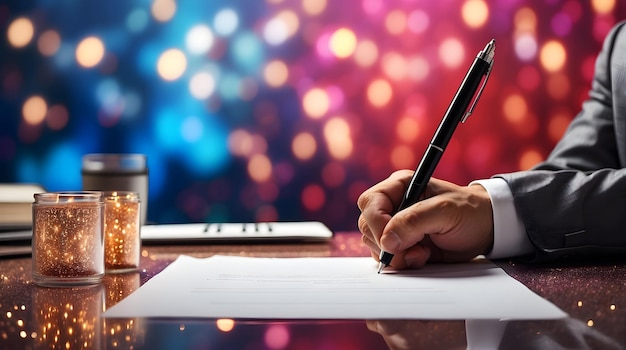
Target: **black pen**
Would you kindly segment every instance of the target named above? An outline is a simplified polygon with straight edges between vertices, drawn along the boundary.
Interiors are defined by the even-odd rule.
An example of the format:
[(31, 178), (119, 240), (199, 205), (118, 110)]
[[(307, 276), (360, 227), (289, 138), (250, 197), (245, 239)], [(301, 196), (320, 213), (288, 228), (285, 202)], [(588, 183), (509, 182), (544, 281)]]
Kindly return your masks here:
[[(492, 69), (495, 51), (495, 40), (492, 39), (477, 55), (466, 75), (441, 121), (414, 174), (399, 206), (396, 213), (418, 202), (428, 183), (436, 167), (458, 124), (465, 121), (473, 111), (480, 96), (485, 86)], [(381, 250), (378, 274), (390, 264), (394, 255)], [(473, 95), (477, 96), (472, 103)]]

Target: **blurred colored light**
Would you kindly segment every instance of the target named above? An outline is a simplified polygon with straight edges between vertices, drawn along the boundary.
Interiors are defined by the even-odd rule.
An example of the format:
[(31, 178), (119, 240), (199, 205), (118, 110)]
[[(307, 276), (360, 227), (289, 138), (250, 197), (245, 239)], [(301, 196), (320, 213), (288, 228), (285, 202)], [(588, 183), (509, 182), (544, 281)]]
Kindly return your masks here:
[(244, 101), (249, 101), (255, 98), (258, 92), (258, 85), (257, 80), (249, 77), (241, 79), (239, 94), (240, 99)]
[(41, 34), (37, 42), (37, 46), (41, 54), (45, 56), (53, 56), (59, 49), (61, 44), (61, 40), (60, 36), (58, 32), (53, 30), (47, 30)]
[(59, 49), (53, 57), (54, 64), (58, 67), (67, 68), (75, 64), (75, 48), (67, 42), (62, 41)]
[(311, 184), (304, 187), (301, 196), (301, 200), (303, 205), (307, 210), (312, 211), (316, 211), (322, 208), (326, 200), (326, 196), (324, 191), (322, 187), (315, 184)]
[(420, 129), (419, 124), (414, 118), (410, 117), (403, 117), (398, 121), (396, 128), (396, 133), (399, 139), (409, 143), (414, 141), (418, 139)]
[(528, 112), (528, 106), (525, 100), (521, 95), (517, 94), (512, 94), (505, 98), (503, 105), (503, 113), (506, 119), (511, 123), (516, 124), (520, 124), (526, 116)]
[(209, 97), (213, 94), (215, 90), (216, 84), (214, 77), (208, 72), (199, 72), (192, 76), (189, 82), (189, 89), (192, 96), (198, 99), (205, 99)]
[(403, 11), (397, 10), (393, 10), (388, 13), (385, 19), (385, 27), (388, 32), (393, 35), (398, 35), (402, 33), (406, 30), (407, 26), (407, 15)]
[(336, 57), (340, 58), (344, 58), (348, 57), (353, 54), (356, 48), (357, 41), (354, 33), (352, 30), (345, 28), (340, 28), (331, 35), (329, 42), (329, 49)]
[(583, 11), (581, 3), (577, 0), (569, 0), (563, 5), (562, 9), (563, 13), (567, 14), (571, 19), (574, 22), (578, 21), (581, 18)]
[(323, 181), (326, 186), (331, 187), (337, 187), (343, 184), (346, 178), (346, 171), (344, 167), (341, 163), (337, 162), (330, 162), (323, 167), (321, 175)]
[(415, 10), (410, 13), (407, 22), (408, 29), (413, 32), (417, 34), (424, 33), (428, 28), (430, 23), (429, 17), (427, 13), (421, 10)]
[(415, 155), (413, 150), (409, 147), (405, 145), (400, 145), (393, 148), (390, 154), (390, 162), (394, 170), (395, 169), (411, 169), (416, 166)]
[(534, 149), (530, 149), (525, 151), (524, 151), (520, 157), (518, 165), (520, 170), (527, 170), (531, 168), (543, 160), (543, 157), (540, 152)]
[[(191, 126), (201, 125), (191, 134), (185, 134), (188, 130), (189, 126), (185, 125), (186, 119), (180, 118), (180, 111), (176, 111), (175, 119), (176, 129), (170, 129), (168, 133), (174, 133), (178, 134), (174, 147), (171, 151), (173, 157), (183, 162), (184, 166), (193, 174), (201, 176), (209, 176), (222, 171), (224, 167), (230, 159), (227, 150), (227, 131), (220, 121), (204, 113), (202, 118), (197, 117), (192, 121)], [(193, 134), (199, 130), (202, 135)]]
[(469, 27), (474, 28), (479, 28), (485, 25), (489, 17), (489, 10), (488, 6), (486, 2), (482, 0), (466, 0), (462, 7), (461, 13), (463, 20)]
[(127, 92), (122, 96), (124, 108), (123, 115), (131, 117), (137, 115), (141, 109), (142, 101), (141, 96), (134, 92)]
[(252, 136), (252, 143), (251, 154), (262, 154), (266, 153), (268, 148), (267, 141), (262, 135), (255, 134), (253, 135)]
[(239, 98), (239, 96), (241, 85), (241, 81), (240, 77), (234, 74), (230, 73), (224, 73), (218, 81), (218, 89), (219, 93), (223, 99), (228, 100), (234, 100)]
[(439, 57), (442, 62), (446, 66), (450, 68), (456, 68), (461, 65), (464, 61), (465, 52), (464, 48), (462, 44), (459, 39), (453, 38), (445, 39), (439, 47)]
[(204, 25), (196, 25), (189, 30), (185, 38), (186, 46), (190, 53), (200, 55), (207, 53), (212, 47), (214, 42), (214, 38), (213, 34), (211, 30), (208, 26)]
[(582, 64), (580, 68), (581, 69), (581, 73), (586, 82), (590, 82), (592, 81), (595, 69), (596, 57), (592, 55), (584, 59)]
[(276, 324), (268, 326), (265, 332), (265, 345), (270, 349), (285, 349), (289, 343), (289, 329), (282, 324)]
[(258, 222), (274, 222), (279, 220), (278, 210), (277, 210), (275, 206), (271, 205), (262, 205), (257, 208), (255, 217), (255, 221)]
[(284, 85), (287, 81), (289, 74), (288, 66), (282, 61), (278, 60), (274, 60), (267, 63), (263, 72), (265, 82), (270, 86), (276, 88)]
[(329, 58), (333, 57), (333, 53), (331, 51), (329, 41), (330, 41), (331, 33), (325, 33), (316, 38), (315, 45), (316, 50), (315, 50), (320, 57), (325, 58)]
[(559, 141), (565, 132), (571, 121), (572, 117), (567, 113), (563, 112), (559, 112), (551, 116), (548, 123), (548, 134), (551, 141), (555, 143)]
[(167, 81), (172, 81), (177, 79), (181, 77), (186, 70), (187, 62), (186, 58), (183, 52), (177, 49), (168, 49), (159, 56), (157, 63), (157, 71), (159, 75), (163, 79)]
[(562, 99), (568, 96), (570, 92), (570, 84), (569, 79), (566, 74), (561, 73), (552, 74), (548, 79), (546, 84), (548, 93), (552, 98), (557, 99)]
[(175, 0), (154, 0), (151, 7), (152, 15), (157, 21), (162, 22), (166, 22), (170, 20), (175, 15), (177, 6)]
[(317, 143), (314, 137), (310, 133), (306, 132), (301, 132), (293, 138), (292, 145), (292, 151), (295, 157), (301, 160), (307, 160), (311, 158), (315, 154), (317, 147)]
[(558, 41), (552, 40), (543, 45), (540, 51), (540, 61), (542, 65), (547, 71), (551, 72), (555, 72), (563, 68), (565, 64), (567, 58), (567, 54), (565, 49), (562, 44)]
[(258, 189), (258, 195), (260, 200), (267, 202), (272, 202), (276, 200), (280, 194), (280, 190), (276, 183), (272, 181), (266, 181), (261, 184), (259, 184)]
[(430, 67), (428, 62), (424, 57), (417, 56), (410, 59), (408, 63), (408, 70), (407, 75), (408, 73), (409, 78), (415, 81), (423, 81), (428, 75), (430, 71)]
[(314, 88), (306, 92), (302, 100), (302, 107), (305, 113), (309, 116), (314, 119), (318, 119), (325, 115), (328, 111), (330, 106), (330, 101), (329, 97), (326, 92), (322, 89), (318, 88)]
[(267, 43), (271, 45), (278, 45), (282, 43), (287, 40), (288, 36), (288, 28), (285, 22), (278, 18), (271, 18), (266, 24), (263, 31), (263, 36)]
[(108, 78), (100, 81), (96, 87), (95, 92), (96, 98), (100, 104), (105, 105), (110, 103), (119, 99), (120, 95), (120, 88), (118, 82), (112, 78)]
[(174, 152), (180, 147), (181, 141), (179, 137), (180, 123), (181, 119), (178, 112), (172, 108), (162, 108), (154, 114), (154, 118), (155, 138), (162, 151), (163, 150)]
[(78, 64), (86, 68), (90, 68), (95, 66), (101, 62), (103, 58), (105, 53), (105, 49), (104, 44), (100, 38), (91, 36), (82, 40), (77, 46), (75, 54), (76, 59)]
[(130, 12), (126, 19), (126, 25), (129, 31), (136, 33), (142, 31), (146, 27), (148, 23), (149, 17), (145, 10), (141, 7)]
[(343, 119), (338, 117), (334, 117), (327, 122), (324, 127), (324, 135), (330, 155), (336, 159), (342, 160), (348, 158), (351, 154), (353, 149), (353, 145), (350, 133), (350, 128), (347, 122)]
[(62, 105), (53, 105), (48, 109), (46, 117), (45, 117), (48, 127), (53, 130), (60, 130), (64, 128), (67, 124), (69, 119), (69, 115), (67, 109)]
[(228, 36), (232, 34), (237, 28), (239, 24), (239, 18), (236, 12), (229, 8), (220, 10), (215, 16), (214, 21), (214, 28), (217, 33), (222, 36)]
[(334, 85), (330, 86), (329, 86), (325, 89), (327, 95), (329, 99), (329, 110), (336, 110), (342, 107), (344, 102), (344, 94), (342, 90), (338, 87)]
[(193, 143), (201, 138), (203, 134), (203, 125), (200, 119), (196, 116), (185, 117), (182, 122), (181, 129), (181, 135), (183, 140), (189, 143)]
[(37, 125), (41, 124), (44, 120), (46, 116), (48, 108), (46, 101), (40, 96), (36, 95), (32, 96), (25, 101), (22, 108), (22, 115), (25, 122), (30, 125)]
[(406, 78), (408, 70), (406, 58), (395, 52), (391, 52), (384, 55), (382, 59), (382, 66), (383, 70), (388, 77), (392, 80), (398, 81)]
[(237, 129), (232, 131), (228, 137), (228, 147), (231, 153), (236, 156), (246, 156), (252, 154), (253, 144), (253, 139), (249, 132), (245, 130), (241, 129)]
[(268, 43), (272, 45), (277, 45), (281, 44), (298, 31), (300, 24), (298, 17), (293, 11), (285, 10), (279, 13), (265, 24), (263, 32), (263, 36)]
[(327, 5), (327, 0), (302, 0), (302, 4), (304, 12), (309, 15), (314, 16), (321, 14), (325, 9)]
[(381, 0), (363, 0), (362, 5), (362, 7), (365, 13), (370, 15), (374, 15), (379, 14), (383, 11), (383, 1)]
[(565, 36), (571, 31), (572, 25), (572, 20), (566, 13), (560, 12), (555, 15), (552, 19), (551, 23), (552, 31), (559, 36)]
[(51, 146), (43, 157), (43, 161), (40, 160), (39, 171), (36, 182), (42, 184), (46, 189), (51, 191), (70, 190), (78, 190), (81, 182), (80, 177), (80, 171), (69, 171), (69, 169), (80, 169), (81, 163), (81, 148), (77, 140), (69, 141), (59, 142)]
[(367, 96), (369, 101), (373, 106), (378, 107), (383, 107), (387, 105), (391, 101), (393, 93), (391, 86), (386, 80), (378, 79), (373, 81), (368, 85), (367, 92)]
[(515, 29), (517, 32), (532, 33), (536, 33), (537, 21), (537, 17), (534, 11), (530, 8), (526, 7), (522, 7), (515, 13), (514, 18)]
[(216, 327), (222, 332), (229, 332), (233, 330), (235, 325), (235, 321), (232, 319), (217, 319), (216, 322)]
[(599, 14), (604, 15), (604, 14), (608, 14), (614, 10), (616, 2), (616, 0), (592, 0), (591, 3), (593, 10)]
[(515, 52), (518, 58), (522, 61), (529, 61), (536, 57), (537, 51), (537, 44), (536, 40), (532, 35), (528, 34), (522, 34), (516, 38), (514, 44)]
[(239, 66), (242, 69), (252, 73), (257, 73), (264, 61), (264, 47), (256, 35), (251, 32), (245, 32), (236, 36), (232, 42), (232, 52), (234, 60)]
[(372, 65), (377, 61), (378, 57), (378, 49), (376, 45), (373, 41), (369, 40), (363, 40), (358, 43), (355, 51), (354, 58), (357, 64), (362, 67), (368, 67)]
[(607, 16), (595, 16), (593, 24), (593, 30), (594, 38), (599, 42), (603, 42), (606, 36), (611, 29), (615, 22), (611, 17)]
[(256, 182), (261, 183), (267, 181), (271, 178), (272, 172), (272, 166), (271, 162), (267, 156), (262, 154), (254, 154), (249, 160), (247, 168), (248, 174), (251, 179)]
[(520, 69), (517, 75), (518, 84), (524, 89), (528, 91), (533, 91), (537, 89), (541, 81), (541, 78), (539, 73), (535, 66), (529, 66), (525, 66)]
[(7, 38), (10, 44), (11, 45), (17, 48), (22, 48), (29, 44), (33, 38), (34, 34), (34, 26), (31, 20), (27, 18), (23, 17), (19, 17), (12, 21), (9, 25), (7, 31)]
[(299, 29), (300, 25), (300, 21), (296, 13), (290, 10), (282, 10), (275, 18), (286, 24), (288, 37), (293, 36)]

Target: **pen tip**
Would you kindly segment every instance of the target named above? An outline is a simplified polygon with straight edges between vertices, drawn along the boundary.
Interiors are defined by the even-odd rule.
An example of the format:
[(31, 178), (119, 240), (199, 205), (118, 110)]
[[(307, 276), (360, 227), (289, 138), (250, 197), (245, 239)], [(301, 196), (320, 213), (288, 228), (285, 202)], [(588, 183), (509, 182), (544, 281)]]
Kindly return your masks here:
[(381, 262), (380, 261), (378, 268), (378, 274), (380, 274), (385, 267), (385, 265)]

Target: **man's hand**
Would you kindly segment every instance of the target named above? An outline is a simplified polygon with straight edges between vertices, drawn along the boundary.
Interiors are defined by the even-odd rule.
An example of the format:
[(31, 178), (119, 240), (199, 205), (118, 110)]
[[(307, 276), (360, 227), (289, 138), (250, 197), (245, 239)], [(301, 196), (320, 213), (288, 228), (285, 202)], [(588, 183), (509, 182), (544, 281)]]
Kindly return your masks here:
[(394, 211), (399, 205), (413, 173), (408, 170), (396, 171), (388, 178), (368, 189), (360, 196), (357, 203), (361, 213), (358, 223), (359, 228), (363, 235), (362, 240), (370, 248), (372, 256), (378, 260), (381, 249), (395, 255), (390, 266), (397, 269), (422, 267), (427, 261), (456, 262), (467, 261), (479, 255), (489, 253), (493, 244), (493, 222), (491, 202), (488, 194), (482, 186), (476, 185), (462, 187), (454, 184), (433, 178), (429, 183), (420, 201), (413, 205), (393, 215)]

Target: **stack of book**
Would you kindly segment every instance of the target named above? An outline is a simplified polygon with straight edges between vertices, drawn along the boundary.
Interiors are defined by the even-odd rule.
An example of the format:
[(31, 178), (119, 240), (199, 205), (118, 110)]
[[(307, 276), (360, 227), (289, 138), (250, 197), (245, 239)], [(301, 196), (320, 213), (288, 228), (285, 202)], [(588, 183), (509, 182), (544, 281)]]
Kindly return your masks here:
[(0, 231), (27, 229), (32, 228), (32, 204), (34, 201), (34, 193), (46, 192), (42, 186), (35, 184), (16, 184), (0, 183)]

